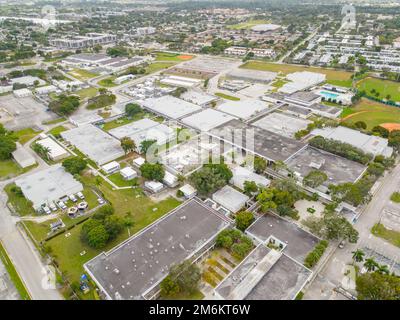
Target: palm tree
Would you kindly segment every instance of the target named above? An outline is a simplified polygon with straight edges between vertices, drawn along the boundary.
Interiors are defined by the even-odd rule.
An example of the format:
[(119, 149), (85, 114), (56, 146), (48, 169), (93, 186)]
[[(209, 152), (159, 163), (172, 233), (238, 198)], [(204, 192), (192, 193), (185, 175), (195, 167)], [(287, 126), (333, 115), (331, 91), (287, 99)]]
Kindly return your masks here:
[(384, 274), (388, 274), (390, 273), (389, 269), (387, 265), (378, 265), (377, 268), (378, 268), (377, 272), (381, 274), (386, 273)]
[(358, 249), (357, 250), (352, 252), (353, 253), (353, 257), (352, 257), (355, 262), (362, 262), (364, 259), (365, 254), (362, 250)]
[(373, 271), (379, 266), (373, 258), (369, 258), (365, 260), (364, 266), (369, 272)]

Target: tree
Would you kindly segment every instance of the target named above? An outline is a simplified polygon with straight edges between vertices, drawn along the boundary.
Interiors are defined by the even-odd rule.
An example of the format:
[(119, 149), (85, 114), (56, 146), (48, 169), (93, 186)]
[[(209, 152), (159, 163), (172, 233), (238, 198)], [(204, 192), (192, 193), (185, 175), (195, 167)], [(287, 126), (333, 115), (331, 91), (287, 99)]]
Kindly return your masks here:
[(254, 168), (255, 172), (259, 174), (263, 173), (266, 169), (267, 167), (267, 163), (265, 159), (256, 156), (254, 159)]
[(12, 156), (12, 152), (16, 151), (16, 145), (15, 141), (10, 132), (8, 132), (0, 123), (0, 160), (6, 160), (11, 158)]
[(160, 288), (161, 290), (160, 295), (165, 298), (170, 297), (176, 296), (180, 291), (180, 289), (178, 283), (172, 279), (170, 275), (168, 275), (168, 276), (164, 278), (160, 284)]
[(79, 174), (87, 167), (87, 161), (83, 159), (80, 157), (72, 157), (74, 158), (69, 158), (63, 161), (62, 164), (66, 171), (72, 174), (72, 175)]
[(258, 191), (258, 187), (255, 181), (245, 181), (244, 184), (244, 193), (249, 196), (253, 195), (254, 194)]
[(367, 273), (359, 275), (356, 280), (356, 288), (358, 295), (358, 300), (400, 300), (400, 277), (393, 275), (381, 274), (377, 272), (372, 273)]
[(365, 254), (362, 250), (358, 249), (357, 250), (352, 252), (353, 254), (353, 256), (352, 257), (355, 262), (362, 262), (364, 259)]
[(49, 109), (56, 113), (61, 114), (59, 115), (67, 116), (71, 114), (76, 110), (77, 110), (80, 104), (80, 101), (79, 96), (72, 95), (68, 96), (64, 94), (60, 94), (62, 95), (57, 96), (55, 100), (51, 101), (49, 105)]
[(384, 138), (388, 138), (389, 136), (389, 131), (385, 128), (381, 126), (378, 125), (378, 126), (373, 127), (372, 129), (372, 133), (373, 133), (380, 136)]
[(100, 224), (100, 225), (97, 226), (93, 228), (88, 232), (87, 237), (88, 245), (92, 247), (93, 248), (99, 249), (105, 247), (109, 238), (109, 236), (104, 226)]
[(142, 112), (142, 107), (141, 109), (140, 105), (133, 103), (128, 103), (125, 107), (125, 111), (127, 116), (132, 118), (133, 117), (138, 114)]
[(303, 184), (312, 188), (315, 188), (319, 186), (326, 181), (328, 177), (327, 176), (324, 172), (317, 170), (312, 170), (305, 176), (303, 180)]
[(227, 184), (233, 176), (232, 172), (226, 164), (222, 163), (223, 164), (208, 164), (204, 165), (201, 169), (193, 173), (190, 177), (191, 181), (197, 190), (199, 194), (203, 195), (207, 195), (214, 192)]
[(252, 212), (248, 211), (242, 211), (238, 213), (237, 213), (235, 218), (236, 226), (239, 230), (244, 231), (249, 227), (254, 220), (254, 216)]
[(275, 209), (277, 206), (277, 204), (273, 201), (274, 197), (274, 194), (272, 190), (268, 188), (269, 189), (265, 189), (257, 196), (257, 200), (260, 205), (261, 209), (262, 212), (266, 212), (271, 209)]
[(383, 274), (388, 274), (390, 273), (389, 269), (387, 265), (378, 265), (377, 270), (378, 273)]
[(49, 158), (50, 148), (44, 146), (38, 143), (34, 143), (32, 147), (32, 148), (38, 155), (44, 159), (49, 160)]
[(157, 163), (153, 164), (146, 162), (140, 168), (141, 174), (145, 179), (157, 181), (162, 181), (165, 175), (165, 170), (161, 163)]
[(157, 140), (143, 140), (140, 145), (140, 149), (141, 153), (142, 153), (146, 154), (148, 150), (153, 144), (157, 143)]
[(123, 222), (120, 217), (119, 217), (115, 215), (108, 215), (104, 220), (104, 227), (109, 237), (109, 240), (115, 239), (122, 230), (124, 225)]
[(124, 150), (125, 154), (130, 153), (128, 152), (133, 152), (136, 148), (135, 142), (129, 137), (123, 137), (120, 141), (122, 149)]
[(366, 259), (364, 263), (364, 267), (370, 272), (375, 271), (375, 269), (379, 266), (377, 262), (372, 258), (367, 258), (369, 259)]
[(358, 121), (354, 123), (354, 125), (357, 129), (361, 129), (365, 130), (367, 128), (367, 124), (363, 121)]

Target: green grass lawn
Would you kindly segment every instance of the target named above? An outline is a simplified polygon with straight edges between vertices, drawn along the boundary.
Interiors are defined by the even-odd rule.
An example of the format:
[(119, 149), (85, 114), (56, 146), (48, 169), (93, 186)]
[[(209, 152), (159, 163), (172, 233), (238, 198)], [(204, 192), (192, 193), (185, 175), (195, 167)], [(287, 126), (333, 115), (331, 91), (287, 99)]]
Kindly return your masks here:
[(344, 108), (342, 115), (342, 121), (346, 123), (354, 123), (358, 121), (364, 121), (367, 125), (367, 130), (371, 130), (375, 126), (385, 123), (400, 123), (400, 108), (395, 107), (372, 101), (371, 101), (364, 98), (352, 108)]
[(268, 23), (268, 21), (259, 19), (260, 20), (249, 20), (249, 21), (227, 26), (228, 29), (237, 30), (248, 29), (252, 28), (252, 27), (260, 24), (264, 24)]
[(10, 278), (18, 292), (22, 300), (31, 300), (31, 299), (26, 287), (23, 282), (15, 268), (11, 260), (3, 246), (1, 242), (0, 243), (0, 258), (4, 265), (8, 274), (9, 274)]
[(285, 84), (289, 82), (283, 79), (279, 79), (277, 80), (271, 84), (273, 87), (277, 88), (277, 89), (282, 87)]
[(82, 99), (91, 98), (97, 95), (98, 91), (98, 89), (93, 87), (89, 87), (89, 88), (82, 89), (75, 92), (73, 93), (77, 95)]
[(175, 65), (177, 63), (173, 62), (155, 62), (146, 67), (146, 74), (149, 74), (154, 73), (161, 70), (166, 69)]
[(40, 133), (43, 131), (35, 131), (35, 130), (31, 128), (27, 128), (17, 131), (13, 132), (13, 136), (15, 136), (18, 140), (19, 143), (23, 145), (24, 144), (32, 139)]
[(132, 186), (134, 180), (130, 180), (128, 181), (123, 179), (123, 178), (119, 172), (117, 172), (113, 174), (109, 176), (108, 175), (108, 179), (112, 181), (115, 184), (120, 187), (125, 187)]
[(357, 88), (362, 91), (366, 91), (368, 95), (375, 97), (375, 94), (370, 91), (374, 88), (376, 92), (380, 92), (378, 98), (385, 99), (390, 95), (390, 100), (396, 101), (400, 101), (400, 83), (392, 81), (380, 79), (369, 77), (362, 80), (357, 83)]
[(61, 125), (56, 127), (55, 127), (47, 132), (49, 134), (53, 134), (51, 135), (56, 136), (60, 134), (60, 133), (68, 130), (67, 128)]
[(302, 71), (307, 71), (325, 74), (328, 83), (339, 86), (350, 87), (352, 83), (351, 77), (352, 73), (350, 72), (331, 69), (320, 68), (316, 67), (310, 67), (297, 65), (281, 64), (271, 63), (259, 61), (249, 61), (241, 66), (241, 68), (257, 70), (266, 71), (279, 72), (285, 75), (295, 72)]
[(117, 78), (115, 76), (111, 76), (113, 77), (106, 78), (99, 81), (98, 80), (98, 84), (104, 87), (114, 87), (118, 85), (113, 81)]
[(51, 125), (59, 123), (66, 121), (66, 118), (62, 117), (60, 118), (48, 121), (43, 122), (44, 125)]
[(155, 54), (156, 56), (155, 61), (167, 61), (178, 62), (187, 61), (193, 58), (195, 56), (189, 55), (181, 55), (177, 53), (160, 52), (156, 52)]
[(392, 193), (392, 194), (390, 198), (390, 200), (396, 203), (400, 203), (400, 192), (396, 192)]
[(377, 223), (372, 227), (371, 231), (375, 236), (380, 237), (386, 240), (394, 245), (398, 247), (400, 247), (400, 232), (399, 232), (392, 230), (387, 229), (383, 224)]
[(15, 185), (13, 182), (12, 184), (8, 184), (4, 189), (8, 197), (8, 201), (13, 207), (20, 216), (33, 215), (37, 214), (36, 213), (32, 206), (32, 203), (23, 196), (17, 194), (12, 191), (12, 189)]
[(227, 94), (221, 93), (217, 92), (219, 93), (215, 93), (215, 96), (221, 97), (221, 98), (234, 101), (239, 101), (240, 99), (240, 98), (228, 95)]
[(68, 74), (77, 79), (81, 81), (85, 81), (100, 75), (83, 69), (76, 69), (78, 68), (71, 70)]
[(5, 180), (13, 177), (18, 175), (22, 173), (23, 171), (19, 165), (17, 163), (10, 159), (11, 160), (4, 160), (0, 161), (0, 180)]
[(144, 111), (143, 112), (136, 114), (134, 117), (130, 118), (126, 117), (126, 116), (107, 122), (103, 125), (102, 124), (102, 129), (106, 131), (128, 124), (134, 121), (140, 120), (146, 117), (146, 115), (148, 115), (150, 114)]

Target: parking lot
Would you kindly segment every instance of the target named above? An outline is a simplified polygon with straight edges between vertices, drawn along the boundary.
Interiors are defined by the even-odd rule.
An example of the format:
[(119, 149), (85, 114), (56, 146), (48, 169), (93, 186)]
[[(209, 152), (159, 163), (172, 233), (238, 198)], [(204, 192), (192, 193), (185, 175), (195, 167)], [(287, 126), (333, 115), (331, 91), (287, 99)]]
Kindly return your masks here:
[(52, 112), (48, 111), (46, 106), (41, 103), (37, 101), (32, 97), (16, 98), (11, 94), (4, 96), (0, 96), (0, 109), (7, 110), (8, 114), (8, 119), (5, 119), (3, 124), (7, 128), (11, 130), (17, 130), (30, 127), (42, 125), (42, 122), (52, 120), (57, 118), (58, 116)]

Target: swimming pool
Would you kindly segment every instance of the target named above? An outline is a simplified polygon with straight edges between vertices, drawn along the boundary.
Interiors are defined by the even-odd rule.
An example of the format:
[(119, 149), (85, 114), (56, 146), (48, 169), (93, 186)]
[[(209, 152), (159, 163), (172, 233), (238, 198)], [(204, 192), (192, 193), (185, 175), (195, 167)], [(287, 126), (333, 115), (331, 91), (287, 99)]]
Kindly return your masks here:
[(331, 99), (331, 100), (335, 99), (340, 95), (338, 94), (326, 91), (320, 91), (320, 95), (322, 95), (327, 101), (327, 99)]

